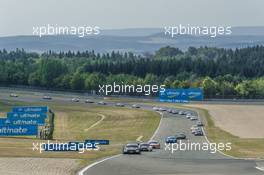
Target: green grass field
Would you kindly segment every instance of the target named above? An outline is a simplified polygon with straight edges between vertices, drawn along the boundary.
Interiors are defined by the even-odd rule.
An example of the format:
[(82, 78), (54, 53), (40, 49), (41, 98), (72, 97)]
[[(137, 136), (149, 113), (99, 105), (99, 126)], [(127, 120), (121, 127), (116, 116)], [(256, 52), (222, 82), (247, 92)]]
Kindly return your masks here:
[[(138, 109), (137, 109), (103, 106), (89, 105), (82, 103), (71, 104), (73, 103), (55, 104), (51, 102), (45, 103), (34, 103), (36, 104), (7, 101), (8, 102), (0, 102), (0, 112), (3, 114), (11, 110), (12, 106), (23, 105), (48, 105), (55, 113), (55, 119), (54, 142), (82, 141), (86, 139), (110, 139), (110, 145), (101, 147), (100, 151), (86, 151), (85, 153), (71, 152), (47, 152), (41, 153), (32, 150), (32, 142), (46, 142), (35, 138), (26, 137), (24, 138), (0, 138), (0, 157), (41, 157), (64, 158), (80, 159), (82, 163), (86, 164), (95, 160), (108, 156), (121, 153), (122, 145), (128, 142), (135, 141), (139, 136), (143, 136), (142, 140), (148, 140), (152, 135), (158, 126), (160, 119), (159, 113)], [(98, 124), (91, 128), (89, 127), (98, 122)], [(102, 114), (105, 118), (102, 121)]]
[(201, 114), (206, 118), (207, 124), (205, 128), (209, 139), (212, 142), (220, 143), (220, 142), (224, 143), (228, 142), (232, 143), (232, 150), (230, 151), (225, 151), (226, 154), (231, 155), (236, 157), (251, 158), (264, 158), (264, 139), (249, 139), (241, 138), (233, 135), (228, 132), (227, 132), (216, 126), (215, 126), (214, 122), (211, 117), (207, 110), (203, 109), (198, 109), (200, 113)]

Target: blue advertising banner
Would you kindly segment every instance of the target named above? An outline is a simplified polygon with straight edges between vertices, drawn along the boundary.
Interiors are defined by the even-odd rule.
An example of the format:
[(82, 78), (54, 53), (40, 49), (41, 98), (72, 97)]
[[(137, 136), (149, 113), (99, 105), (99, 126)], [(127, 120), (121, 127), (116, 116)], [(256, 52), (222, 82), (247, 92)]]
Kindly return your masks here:
[(47, 114), (39, 112), (11, 112), (7, 113), (7, 118), (39, 118), (43, 119), (47, 118)]
[(45, 118), (7, 118), (5, 119), (1, 119), (0, 121), (0, 125), (44, 125), (45, 123)]
[(6, 119), (8, 118), (0, 118), (0, 126), (10, 124), (10, 121), (8, 120)]
[(34, 112), (47, 113), (48, 111), (48, 107), (46, 106), (32, 106), (34, 107), (26, 106), (17, 106), (19, 107), (14, 107), (12, 111), (15, 112)]
[(188, 100), (193, 101), (202, 101), (203, 99), (203, 93), (202, 89), (198, 88), (192, 88), (188, 89), (185, 90), (187, 90), (186, 92), (188, 99)]
[(163, 102), (174, 102), (185, 103), (191, 101), (199, 101), (203, 100), (203, 93), (202, 89), (198, 88), (192, 88), (188, 89), (165, 89), (164, 91), (160, 91), (160, 101)]
[(38, 133), (38, 126), (36, 125), (1, 125), (0, 128), (0, 136), (26, 136), (37, 135)]
[(94, 144), (95, 143), (99, 145), (109, 145), (110, 141), (109, 143), (109, 140), (85, 140), (85, 143), (90, 143)]

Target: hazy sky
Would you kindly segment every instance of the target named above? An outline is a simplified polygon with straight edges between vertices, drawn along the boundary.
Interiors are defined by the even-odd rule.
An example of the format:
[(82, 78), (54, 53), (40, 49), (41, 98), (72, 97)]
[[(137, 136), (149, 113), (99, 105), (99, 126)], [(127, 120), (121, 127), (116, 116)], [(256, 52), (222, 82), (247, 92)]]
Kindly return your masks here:
[(0, 36), (27, 34), (32, 34), (32, 30), (33, 26), (52, 24), (65, 25), (97, 25), (103, 29), (124, 28), (143, 28), (171, 26), (180, 24), (201, 25), (220, 25), (243, 26), (264, 26), (264, 0), (0, 0)]

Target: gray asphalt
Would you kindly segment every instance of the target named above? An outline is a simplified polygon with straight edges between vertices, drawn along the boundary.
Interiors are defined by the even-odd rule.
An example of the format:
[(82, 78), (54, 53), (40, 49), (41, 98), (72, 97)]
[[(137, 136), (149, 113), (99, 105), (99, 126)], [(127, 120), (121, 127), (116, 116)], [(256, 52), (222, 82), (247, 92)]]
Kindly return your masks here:
[[(161, 175), (198, 175), (196, 174), (206, 175), (263, 175), (263, 172), (254, 168), (257, 166), (255, 161), (245, 160), (238, 160), (227, 157), (219, 153), (214, 154), (207, 151), (177, 151), (173, 153), (169, 151), (165, 151), (164, 146), (159, 150), (155, 150), (154, 152), (146, 152), (141, 155), (124, 155), (105, 161), (90, 168), (83, 174), (88, 175)], [(164, 138), (177, 132), (185, 132), (189, 140), (193, 142), (199, 142), (201, 143), (206, 142), (205, 138), (201, 136), (191, 136), (189, 129), (193, 123), (184, 117), (164, 113), (164, 117), (157, 135), (153, 138), (160, 141), (164, 145)]]
[[(164, 139), (168, 136), (173, 135), (177, 132), (184, 132), (187, 136), (186, 142), (204, 143), (207, 140), (202, 136), (193, 136), (190, 132), (190, 128), (194, 123), (183, 116), (170, 114), (163, 112), (163, 118), (159, 130), (153, 139), (160, 141), (162, 148), (159, 150), (155, 150), (152, 152), (145, 152), (140, 155), (123, 155), (100, 163), (90, 168), (83, 173), (86, 175), (161, 175), (194, 175), (198, 174), (203, 175), (263, 175), (264, 172), (257, 169), (254, 167), (264, 165), (263, 162), (257, 162), (253, 160), (246, 160), (234, 159), (225, 156), (219, 153), (211, 153), (208, 151), (176, 151), (173, 153), (167, 150), (165, 152)], [(47, 101), (41, 99), (42, 93), (34, 93), (29, 95), (27, 94), (14, 99), (18, 101), (33, 102)], [(52, 102), (61, 102), (72, 103), (70, 100), (72, 96), (60, 96), (53, 97)], [(0, 90), (0, 100), (10, 100), (9, 94), (8, 90), (4, 91)], [(148, 106), (142, 106), (146, 109), (152, 109)], [(109, 105), (114, 105), (114, 103), (110, 103)]]

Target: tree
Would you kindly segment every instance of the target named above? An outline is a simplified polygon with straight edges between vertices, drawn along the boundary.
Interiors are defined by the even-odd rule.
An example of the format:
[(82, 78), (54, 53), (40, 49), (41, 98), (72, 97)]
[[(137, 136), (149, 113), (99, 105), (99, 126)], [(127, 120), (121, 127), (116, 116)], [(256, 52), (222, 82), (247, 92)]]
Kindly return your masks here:
[(207, 77), (203, 80), (202, 85), (202, 87), (205, 94), (205, 96), (210, 97), (214, 96), (215, 94), (216, 96), (217, 88), (217, 84), (214, 80), (209, 77)]
[(161, 48), (156, 52), (155, 56), (158, 57), (171, 57), (183, 54), (183, 53), (180, 49), (168, 46)]
[(145, 80), (145, 84), (149, 84), (152, 85), (158, 83), (158, 80), (159, 82), (158, 76), (157, 76), (153, 74), (147, 74), (145, 77), (144, 82)]
[(34, 72), (30, 74), (28, 80), (28, 84), (34, 86), (39, 86), (40, 84), (40, 78), (38, 73)]
[(41, 85), (48, 87), (53, 87), (54, 85), (54, 80), (61, 75), (67, 72), (67, 68), (60, 60), (56, 59), (41, 59), (40, 64), (39, 70), (38, 71), (40, 78)]
[(77, 90), (83, 90), (84, 88), (84, 80), (83, 76), (79, 73), (75, 73), (72, 77), (70, 84), (72, 89)]
[(97, 90), (99, 89), (99, 85), (102, 85), (105, 81), (105, 79), (103, 75), (98, 73), (92, 73), (87, 75), (86, 74), (85, 83), (85, 89), (90, 90)]
[(28, 85), (52, 88), (71, 89), (80, 90), (89, 89), (93, 89), (97, 90), (99, 84), (112, 84), (113, 82), (127, 84), (155, 84), (159, 85), (164, 84), (168, 87), (176, 88), (203, 87), (207, 97), (214, 97), (217, 95), (222, 95), (222, 97), (230, 97), (234, 95), (245, 98), (264, 98), (264, 79), (264, 46), (257, 46), (232, 50), (228, 49), (204, 47), (197, 48), (191, 47), (186, 51), (183, 52), (176, 48), (167, 46), (158, 50), (155, 55), (153, 60), (150, 55), (136, 55), (130, 52), (124, 54), (117, 52), (97, 54), (93, 51), (61, 52), (57, 53), (53, 51), (49, 51), (42, 54), (27, 52), (22, 49), (17, 49), (14, 51), (0, 50), (0, 83), (4, 85)]
[(223, 81), (219, 83), (218, 84), (218, 88), (220, 92), (219, 92), (222, 96), (224, 98), (230, 96), (232, 96), (236, 94), (235, 88), (233, 84), (234, 83), (226, 82), (228, 81)]
[(166, 88), (171, 88), (172, 86), (172, 82), (173, 82), (175, 78), (173, 76), (169, 76), (168, 78), (167, 76), (163, 83), (164, 84)]
[(178, 80), (174, 80), (172, 84), (172, 87), (175, 88), (180, 88), (181, 86), (181, 82)]

